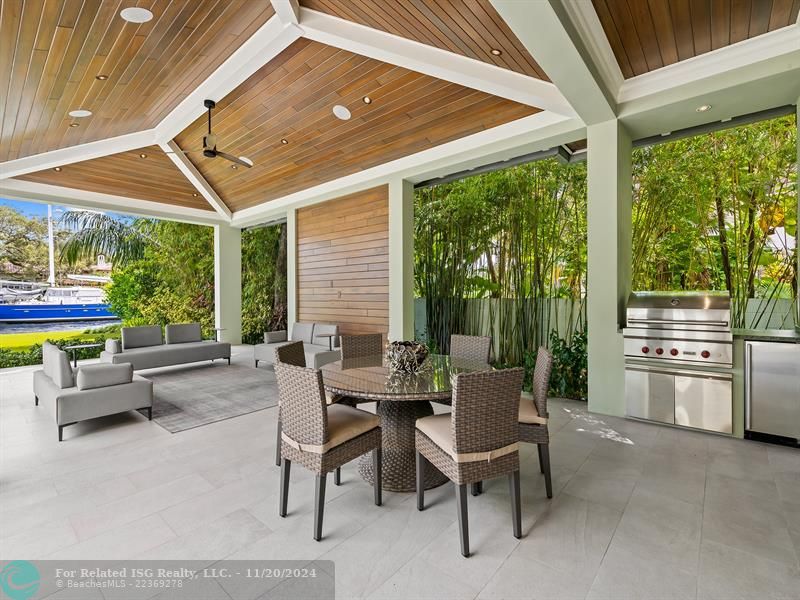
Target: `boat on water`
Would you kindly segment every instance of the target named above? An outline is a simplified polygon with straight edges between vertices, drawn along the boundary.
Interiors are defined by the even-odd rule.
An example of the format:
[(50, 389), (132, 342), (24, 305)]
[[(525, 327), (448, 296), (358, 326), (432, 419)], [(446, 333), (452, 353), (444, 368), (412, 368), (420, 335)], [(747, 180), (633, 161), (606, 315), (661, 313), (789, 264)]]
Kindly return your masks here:
[[(28, 282), (0, 281), (0, 323), (27, 323), (67, 321), (111, 320), (119, 318), (112, 313), (105, 299), (105, 293), (103, 288), (79, 285), (58, 287)], [(69, 280), (100, 282), (101, 277), (70, 275)]]

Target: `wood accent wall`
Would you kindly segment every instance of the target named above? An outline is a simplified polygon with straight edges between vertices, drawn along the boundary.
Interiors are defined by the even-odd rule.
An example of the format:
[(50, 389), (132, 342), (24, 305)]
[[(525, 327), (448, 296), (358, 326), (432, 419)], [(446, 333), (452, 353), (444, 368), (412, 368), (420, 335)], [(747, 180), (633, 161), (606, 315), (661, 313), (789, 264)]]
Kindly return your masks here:
[(297, 292), (297, 315), (300, 322), (322, 322), (339, 324), (342, 334), (379, 333), (388, 334), (389, 306), (389, 275), (388, 186), (382, 186), (298, 210), (297, 215), (297, 267), (298, 271)]

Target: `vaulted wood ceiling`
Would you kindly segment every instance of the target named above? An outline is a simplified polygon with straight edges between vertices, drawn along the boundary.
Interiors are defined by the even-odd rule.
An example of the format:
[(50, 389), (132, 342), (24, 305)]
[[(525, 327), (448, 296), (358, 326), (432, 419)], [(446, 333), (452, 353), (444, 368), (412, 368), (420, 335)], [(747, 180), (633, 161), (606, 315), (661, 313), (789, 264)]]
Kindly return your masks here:
[(175, 205), (185, 207), (212, 211), (211, 207), (157, 145), (144, 148), (58, 167), (60, 171), (50, 169), (20, 176), (17, 178), (29, 181)]
[(601, 23), (624, 77), (628, 78), (655, 70), (795, 23), (800, 9), (800, 0), (592, 0)]
[[(199, 154), (190, 154), (189, 158), (232, 210), (239, 210), (279, 197), (538, 112), (533, 108), (305, 39), (299, 39), (217, 104), (213, 119), (213, 129), (218, 138), (218, 149), (238, 156), (245, 155), (255, 163), (255, 167), (233, 169), (230, 163), (220, 158), (208, 159)], [(200, 117), (175, 139), (183, 150), (200, 148), (206, 128), (206, 117)], [(353, 114), (349, 121), (338, 120), (332, 113), (333, 105), (345, 105)], [(371, 99), (370, 105), (363, 102), (364, 95)]]
[[(173, 108), (275, 13), (267, 0), (148, 0), (137, 3), (152, 11), (155, 18), (144, 24), (128, 23), (119, 16), (120, 9), (138, 4), (133, 0), (2, 0), (0, 21), (0, 162), (150, 128), (161, 121)], [(71, 119), (67, 112), (80, 108), (91, 110), (94, 114), (89, 118)], [(107, 75), (107, 80), (95, 79), (99, 75)]]
[[(549, 80), (541, 68), (493, 7), (488, 0), (346, 0), (299, 0), (303, 6), (396, 35), (547, 81)], [(492, 54), (492, 50), (500, 51), (499, 55)]]

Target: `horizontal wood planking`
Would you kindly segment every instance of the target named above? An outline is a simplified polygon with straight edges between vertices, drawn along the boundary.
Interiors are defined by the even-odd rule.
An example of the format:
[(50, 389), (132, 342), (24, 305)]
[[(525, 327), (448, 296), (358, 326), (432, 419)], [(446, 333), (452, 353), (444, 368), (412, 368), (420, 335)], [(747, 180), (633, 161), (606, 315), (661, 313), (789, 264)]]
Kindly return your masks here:
[[(151, 146), (145, 148), (66, 165), (58, 172), (53, 169), (49, 169), (20, 176), (17, 179), (82, 190), (121, 196), (204, 210), (213, 210), (206, 200), (202, 197), (158, 146)], [(145, 154), (146, 158), (141, 158), (140, 154)]]
[[(303, 6), (389, 33), (543, 80), (549, 81), (545, 73), (496, 11), (489, 0), (372, 0), (300, 0)], [(500, 55), (491, 54), (493, 49), (501, 51)]]
[(624, 77), (629, 78), (763, 34), (796, 23), (800, 7), (800, 1), (796, 0), (592, 0), (601, 23)]
[(297, 268), (298, 272), (297, 293), (297, 312), (299, 321), (337, 323), (343, 334), (388, 333), (388, 186), (376, 188), (297, 210)]
[[(535, 113), (539, 110), (306, 39), (295, 42), (218, 103), (213, 125), (220, 149), (236, 155), (245, 155), (256, 163), (251, 169), (232, 169), (229, 163), (192, 154), (188, 156), (227, 205), (234, 211), (256, 205)], [(205, 118), (200, 118), (177, 136), (176, 141), (184, 149), (198, 147), (207, 126)], [(332, 109), (337, 103), (348, 107), (352, 115), (350, 120), (342, 121), (333, 116)], [(371, 97), (371, 104), (364, 104), (363, 96)]]

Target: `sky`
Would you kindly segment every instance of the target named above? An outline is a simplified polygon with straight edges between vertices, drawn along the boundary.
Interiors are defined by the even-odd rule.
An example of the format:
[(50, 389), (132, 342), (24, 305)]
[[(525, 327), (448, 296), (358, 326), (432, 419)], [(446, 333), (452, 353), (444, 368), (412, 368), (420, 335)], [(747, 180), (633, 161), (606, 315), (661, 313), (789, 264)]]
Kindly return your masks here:
[[(26, 216), (39, 218), (47, 216), (47, 204), (43, 203), (21, 201), (2, 198), (0, 196), (0, 206), (7, 206)], [(71, 210), (71, 207), (60, 205), (53, 205), (53, 216), (56, 220), (65, 212)], [(105, 213), (120, 219), (127, 219), (127, 216), (114, 213)]]

